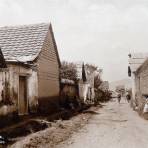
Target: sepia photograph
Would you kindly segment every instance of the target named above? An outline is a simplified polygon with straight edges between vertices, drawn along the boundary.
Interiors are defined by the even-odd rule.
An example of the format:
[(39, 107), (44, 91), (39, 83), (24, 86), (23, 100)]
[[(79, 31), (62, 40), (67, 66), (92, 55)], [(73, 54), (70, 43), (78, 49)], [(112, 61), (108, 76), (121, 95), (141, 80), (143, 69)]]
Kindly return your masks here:
[(0, 0), (0, 148), (148, 148), (148, 40), (148, 0)]

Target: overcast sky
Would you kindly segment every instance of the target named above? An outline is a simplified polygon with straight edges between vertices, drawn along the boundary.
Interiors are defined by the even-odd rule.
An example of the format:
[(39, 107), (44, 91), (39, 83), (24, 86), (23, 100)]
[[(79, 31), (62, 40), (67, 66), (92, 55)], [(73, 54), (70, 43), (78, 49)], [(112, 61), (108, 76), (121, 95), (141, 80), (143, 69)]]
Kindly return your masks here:
[(44, 22), (50, 22), (52, 23), (59, 52), (61, 60), (76, 61), (84, 61), (88, 63), (92, 63), (97, 65), (103, 69), (103, 75), (104, 79), (111, 81), (122, 79), (127, 77), (128, 53), (131, 52), (148, 52), (148, 0), (0, 0), (0, 26), (20, 24), (28, 24)]

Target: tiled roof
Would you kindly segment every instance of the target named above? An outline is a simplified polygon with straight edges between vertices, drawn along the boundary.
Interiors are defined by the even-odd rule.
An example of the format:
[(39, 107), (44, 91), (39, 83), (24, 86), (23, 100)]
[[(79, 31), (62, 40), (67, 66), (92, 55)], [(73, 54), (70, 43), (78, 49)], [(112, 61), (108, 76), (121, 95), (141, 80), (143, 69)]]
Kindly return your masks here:
[(132, 72), (135, 72), (145, 61), (148, 57), (148, 53), (133, 53), (132, 55), (131, 53), (131, 58), (129, 58), (129, 62)]
[(50, 24), (42, 23), (40, 24), (28, 25), (4, 27), (0, 27), (0, 47), (6, 60), (16, 60), (25, 62), (34, 60), (38, 55), (41, 49), (47, 33), (49, 28)]
[(148, 58), (146, 58), (144, 62), (137, 68), (136, 73), (137, 73), (141, 72), (141, 68), (142, 70), (144, 68), (145, 70), (148, 64)]

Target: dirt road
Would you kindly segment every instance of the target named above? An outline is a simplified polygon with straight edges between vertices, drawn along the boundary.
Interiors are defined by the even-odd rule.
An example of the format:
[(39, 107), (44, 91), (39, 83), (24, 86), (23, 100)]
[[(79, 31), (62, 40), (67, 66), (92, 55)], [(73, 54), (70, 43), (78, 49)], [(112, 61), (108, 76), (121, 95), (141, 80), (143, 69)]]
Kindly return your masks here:
[(89, 123), (78, 132), (74, 134), (71, 138), (57, 146), (57, 148), (100, 148), (148, 148), (148, 121), (143, 119), (135, 112), (130, 108), (128, 103), (125, 102), (125, 100), (122, 100), (120, 105), (116, 102), (111, 102), (104, 104), (105, 106), (97, 112), (97, 114), (93, 116)]

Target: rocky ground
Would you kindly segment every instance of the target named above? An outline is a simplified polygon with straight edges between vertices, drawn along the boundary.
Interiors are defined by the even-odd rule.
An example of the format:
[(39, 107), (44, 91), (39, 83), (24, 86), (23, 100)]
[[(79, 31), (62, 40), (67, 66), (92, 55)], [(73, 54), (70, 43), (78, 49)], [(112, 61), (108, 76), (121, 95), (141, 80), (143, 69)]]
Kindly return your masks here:
[[(92, 107), (75, 116), (68, 120), (57, 120), (54, 122), (50, 122), (46, 121), (48, 125), (48, 129), (47, 127), (46, 129), (29, 135), (24, 137), (19, 137), (17, 138), (17, 142), (13, 144), (8, 146), (8, 147), (15, 148), (43, 148), (41, 147), (48, 148), (55, 147), (55, 146), (69, 138), (73, 133), (79, 131), (77, 130), (83, 127), (83, 126), (87, 124), (92, 115), (96, 114), (96, 110), (97, 110), (102, 106), (98, 106), (96, 107)], [(23, 133), (23, 128), (22, 131)]]

